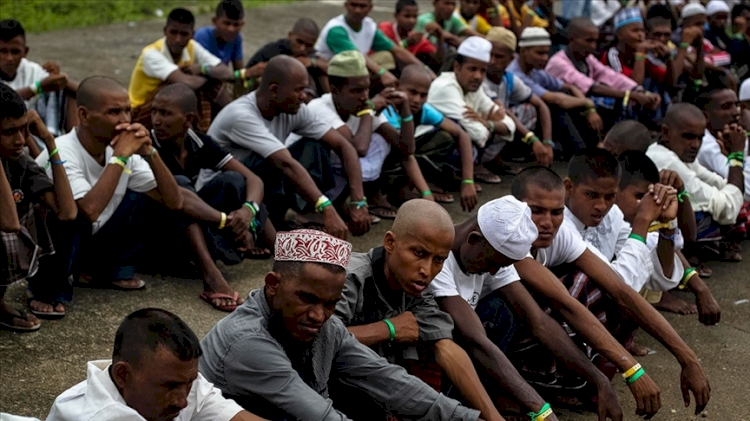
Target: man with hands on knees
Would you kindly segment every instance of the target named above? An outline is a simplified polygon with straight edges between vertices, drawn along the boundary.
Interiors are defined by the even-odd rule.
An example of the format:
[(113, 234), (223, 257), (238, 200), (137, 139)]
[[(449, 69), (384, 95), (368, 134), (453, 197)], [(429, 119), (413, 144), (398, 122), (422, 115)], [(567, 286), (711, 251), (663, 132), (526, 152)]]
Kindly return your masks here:
[[(126, 89), (115, 80), (101, 76), (92, 76), (81, 82), (77, 96), (80, 125), (73, 131), (56, 139), (59, 157), (64, 165), (78, 209), (78, 219), (61, 228), (53, 240), (56, 252), (53, 258), (65, 261), (66, 274), (74, 273), (81, 284), (94, 282), (118, 289), (131, 290), (144, 288), (146, 282), (136, 277), (136, 264), (145, 234), (144, 228), (149, 208), (155, 201), (169, 209), (178, 210), (182, 208), (183, 200), (176, 181), (153, 146), (148, 132), (142, 125), (130, 123), (130, 105)], [(50, 155), (45, 151), (37, 159), (37, 163), (45, 164)]]

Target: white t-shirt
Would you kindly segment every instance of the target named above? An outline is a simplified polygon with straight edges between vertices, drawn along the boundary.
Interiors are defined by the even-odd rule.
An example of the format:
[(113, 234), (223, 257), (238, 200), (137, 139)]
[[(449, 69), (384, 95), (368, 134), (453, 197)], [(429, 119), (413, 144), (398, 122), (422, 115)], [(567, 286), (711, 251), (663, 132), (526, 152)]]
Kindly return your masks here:
[[(488, 115), (498, 107), (484, 91), (481, 87), (475, 92), (464, 93), (453, 72), (443, 72), (432, 83), (428, 92), (427, 102), (447, 117), (459, 123), (468, 134), (477, 147), (483, 148), (490, 138), (490, 131), (481, 123), (464, 117), (465, 107), (470, 107), (480, 115)], [(509, 135), (499, 136), (501, 140), (511, 141), (516, 128), (515, 123), (507, 114), (501, 122), (509, 129)]]
[(537, 250), (537, 252), (535, 260), (544, 266), (550, 268), (575, 261), (583, 254), (587, 247), (586, 243), (576, 231), (568, 225), (562, 224), (559, 228), (557, 233), (549, 247)]
[[(179, 69), (167, 47), (166, 41), (164, 41), (161, 51), (153, 48), (144, 51), (142, 64), (144, 73), (150, 77), (162, 80), (166, 80), (170, 74)], [(193, 48), (194, 63), (211, 67), (221, 64), (221, 59), (215, 56), (202, 46), (200, 43), (190, 40)], [(187, 46), (182, 52), (179, 62), (189, 62), (190, 56)]]
[(328, 21), (321, 31), (315, 47), (319, 54), (327, 60), (330, 60), (335, 54), (328, 46), (326, 40), (329, 32), (332, 28), (341, 27), (347, 32), (349, 38), (361, 53), (367, 56), (371, 50), (375, 35), (378, 29), (377, 24), (371, 17), (364, 17), (360, 31), (354, 31), (346, 22), (343, 14), (333, 18)]
[[(94, 186), (102, 175), (114, 151), (110, 146), (106, 146), (104, 166), (100, 165), (82, 146), (78, 138), (76, 129), (56, 139), (60, 160), (67, 161), (64, 165), (74, 199), (78, 200), (84, 197)], [(126, 167), (131, 173), (122, 172), (120, 179), (112, 197), (96, 221), (92, 225), (92, 230), (95, 234), (112, 216), (122, 201), (127, 190), (144, 193), (156, 188), (157, 184), (150, 166), (140, 155), (134, 154), (128, 161)], [(48, 151), (44, 150), (36, 159), (37, 164), (44, 168), (48, 160)], [(52, 169), (48, 167), (47, 172), (48, 176), (52, 178)]]
[[(23, 88), (28, 88), (35, 84), (35, 82), (40, 81), (48, 77), (49, 73), (43, 69), (41, 65), (35, 62), (30, 61), (25, 58), (22, 58), (15, 77), (14, 79), (9, 81), (1, 80), (0, 81), (6, 84), (17, 91)], [(34, 109), (38, 97), (35, 96), (25, 101), (27, 109)]]
[(461, 296), (474, 310), (480, 300), (491, 293), (516, 281), (521, 279), (513, 266), (501, 268), (494, 276), (489, 273), (477, 274), (465, 274), (461, 269), (452, 252), (445, 262), (441, 271), (430, 284), (430, 289), (435, 297), (440, 297)]
[[(136, 410), (127, 405), (109, 375), (110, 360), (99, 360), (87, 362), (87, 379), (67, 390), (57, 397), (46, 420), (54, 421), (146, 421)], [(193, 382), (187, 400), (187, 405), (174, 420), (179, 421), (229, 421), (244, 409), (232, 400), (223, 397), (221, 391), (199, 373), (197, 378)]]
[[(332, 94), (328, 93), (311, 101), (307, 106), (309, 110), (316, 118), (335, 130), (345, 125), (350, 129), (352, 135), (355, 135), (359, 129), (361, 118), (354, 115), (350, 115), (345, 123), (337, 112), (333, 101)], [(382, 112), (379, 116), (373, 115), (373, 122), (372, 129), (374, 133), (383, 124), (388, 122), (386, 118)], [(302, 138), (299, 134), (293, 133), (285, 139), (285, 146), (289, 147)], [(334, 167), (343, 167), (340, 159), (336, 153), (331, 151), (331, 162)]]

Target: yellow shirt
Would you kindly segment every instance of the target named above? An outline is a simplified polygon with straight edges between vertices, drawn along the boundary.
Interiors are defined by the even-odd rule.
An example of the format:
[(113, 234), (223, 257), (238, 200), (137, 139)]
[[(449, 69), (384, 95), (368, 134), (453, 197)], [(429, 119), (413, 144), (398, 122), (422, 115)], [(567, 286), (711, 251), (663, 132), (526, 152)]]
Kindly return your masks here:
[(527, 5), (523, 4), (520, 10), (520, 14), (516, 9), (514, 4), (512, 1), (508, 3), (510, 12), (515, 20), (517, 25), (520, 26), (522, 23), (524, 17), (528, 14), (532, 16), (532, 21), (530, 26), (535, 27), (539, 27), (546, 28), (549, 26), (549, 22), (547, 20), (540, 17), (531, 9)]
[[(482, 35), (486, 35), (492, 27), (492, 26), (484, 17), (477, 13), (470, 21), (466, 21), (464, 17), (460, 13), (460, 8), (456, 8), (454, 15), (463, 23)], [(503, 5), (499, 5), (498, 10), (503, 26), (510, 27), (510, 19), (507, 11)]]
[(138, 107), (152, 100), (159, 88), (171, 73), (183, 66), (192, 65), (195, 60), (195, 46), (198, 44), (191, 40), (183, 51), (178, 63), (175, 63), (166, 45), (164, 37), (144, 48), (133, 70), (128, 91), (132, 109)]

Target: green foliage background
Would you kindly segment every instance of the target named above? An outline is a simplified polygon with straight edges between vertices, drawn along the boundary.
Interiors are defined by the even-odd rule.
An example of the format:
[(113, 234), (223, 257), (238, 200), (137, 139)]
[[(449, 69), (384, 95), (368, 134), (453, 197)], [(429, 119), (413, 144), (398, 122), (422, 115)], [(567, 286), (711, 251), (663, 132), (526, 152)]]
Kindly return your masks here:
[[(174, 7), (185, 7), (198, 14), (213, 13), (219, 0), (0, 0), (0, 20), (12, 18), (20, 21), (28, 32), (38, 32), (69, 28), (101, 25), (118, 22), (138, 21), (147, 19), (158, 18), (156, 11), (161, 9), (164, 18)], [(243, 0), (243, 4), (247, 8), (261, 5), (290, 2), (295, 0)]]

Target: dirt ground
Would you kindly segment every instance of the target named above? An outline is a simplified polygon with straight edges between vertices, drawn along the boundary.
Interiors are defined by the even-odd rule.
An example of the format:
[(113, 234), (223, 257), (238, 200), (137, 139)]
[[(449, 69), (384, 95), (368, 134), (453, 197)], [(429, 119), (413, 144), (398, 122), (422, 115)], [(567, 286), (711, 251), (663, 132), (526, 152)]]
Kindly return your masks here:
[[(39, 333), (15, 334), (0, 330), (0, 411), (44, 418), (56, 396), (74, 384), (85, 379), (85, 363), (90, 360), (110, 358), (115, 331), (121, 319), (134, 310), (145, 307), (159, 307), (178, 313), (202, 337), (225, 314), (214, 310), (197, 298), (202, 288), (199, 280), (156, 275), (146, 277), (149, 283), (145, 291), (131, 293), (105, 290), (76, 289), (74, 303), (68, 306), (68, 315), (61, 321), (46, 321)], [(713, 264), (714, 276), (707, 281), (723, 309), (721, 325), (709, 328), (702, 326), (694, 316), (665, 315), (700, 358), (712, 386), (712, 399), (705, 413), (697, 418), (683, 405), (679, 385), (679, 366), (662, 345), (642, 333), (637, 337), (640, 343), (656, 352), (639, 360), (661, 388), (663, 407), (653, 420), (662, 421), (682, 421), (700, 419), (750, 421), (750, 411), (745, 400), (750, 390), (750, 304), (737, 301), (750, 298), (750, 255), (746, 251), (743, 263)], [(127, 84), (133, 66), (142, 47), (161, 36), (163, 21), (133, 23), (29, 35), (30, 59), (40, 62), (56, 60), (69, 75), (79, 80), (91, 74), (109, 75)], [(294, 4), (253, 9), (247, 12), (244, 34), (246, 59), (265, 42), (284, 36), (297, 18), (303, 16), (314, 18), (321, 25), (342, 11), (341, 2), (308, 1)], [(272, 262), (248, 261), (233, 267), (223, 268), (231, 284), (242, 294), (260, 286)], [(365, 236), (352, 239), (357, 252), (379, 245), (390, 223), (383, 222)], [(633, 400), (622, 381), (615, 381), (615, 387), (628, 420), (635, 420)], [(500, 186), (486, 187), (480, 198), (483, 202), (508, 193), (511, 177), (506, 177)], [(377, 20), (390, 18), (394, 1), (378, 0), (372, 16)], [(573, 421), (596, 420), (596, 415), (557, 410), (560, 419)], [(12, 287), (7, 300), (20, 307), (23, 285)], [(467, 217), (458, 204), (446, 206), (456, 221)], [(209, 24), (210, 16), (198, 16), (198, 26)], [(562, 174), (566, 168), (559, 163), (555, 168)], [(681, 298), (692, 300), (690, 294), (680, 293)]]

